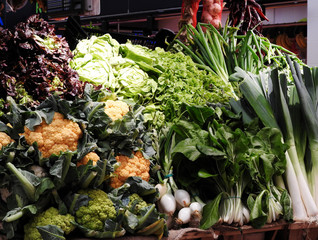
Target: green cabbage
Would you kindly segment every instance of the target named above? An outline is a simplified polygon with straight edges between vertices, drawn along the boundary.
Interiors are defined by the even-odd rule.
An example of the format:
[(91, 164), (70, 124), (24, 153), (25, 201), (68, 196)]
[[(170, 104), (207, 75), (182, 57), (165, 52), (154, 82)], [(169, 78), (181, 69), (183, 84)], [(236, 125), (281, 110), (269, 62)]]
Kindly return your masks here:
[(228, 102), (232, 95), (231, 89), (222, 82), (218, 77), (198, 68), (191, 58), (181, 52), (177, 53), (168, 52), (161, 48), (157, 48), (153, 50), (141, 45), (134, 45), (129, 41), (124, 44), (120, 44), (108, 34), (98, 37), (94, 36), (89, 39), (80, 41), (75, 50), (73, 59), (71, 65), (79, 74), (81, 80), (104, 86), (115, 92), (118, 96), (126, 99), (130, 99), (139, 104), (145, 105), (145, 119), (160, 127), (166, 121), (172, 121), (182, 114), (181, 105), (183, 103), (204, 105), (208, 102), (221, 103)]

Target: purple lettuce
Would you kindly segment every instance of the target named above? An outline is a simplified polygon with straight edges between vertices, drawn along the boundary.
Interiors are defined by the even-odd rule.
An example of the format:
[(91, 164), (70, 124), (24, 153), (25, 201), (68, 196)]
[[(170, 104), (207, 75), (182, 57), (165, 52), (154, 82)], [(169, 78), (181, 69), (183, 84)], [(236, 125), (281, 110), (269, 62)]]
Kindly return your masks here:
[(82, 97), (84, 84), (79, 79), (77, 72), (69, 67), (69, 63), (73, 57), (73, 55), (66, 40), (56, 35), (54, 26), (42, 19), (37, 15), (33, 15), (25, 22), (18, 23), (13, 31), (6, 29), (0, 28), (0, 98), (6, 99), (7, 96), (11, 96), (19, 103), (27, 103), (30, 105), (36, 105), (54, 93), (58, 93), (63, 98), (70, 100), (77, 96)]

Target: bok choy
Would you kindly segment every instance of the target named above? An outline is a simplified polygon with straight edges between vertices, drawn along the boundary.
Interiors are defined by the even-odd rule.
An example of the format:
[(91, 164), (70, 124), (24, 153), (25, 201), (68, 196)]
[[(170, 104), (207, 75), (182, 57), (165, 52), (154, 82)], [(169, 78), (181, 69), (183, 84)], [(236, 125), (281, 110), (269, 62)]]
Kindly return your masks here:
[[(287, 60), (289, 64), (294, 82), (289, 77), (288, 72), (279, 72), (277, 67), (270, 72), (262, 72), (258, 75), (243, 71), (242, 69), (236, 68), (236, 72), (233, 77), (242, 80), (240, 87), (243, 98), (239, 104), (233, 101), (230, 103), (236, 112), (240, 112), (244, 115), (250, 115), (244, 119), (249, 119), (254, 118), (250, 114), (258, 116), (264, 125), (274, 127), (280, 130), (283, 137), (281, 141), (288, 145), (288, 149), (286, 153), (287, 168), (285, 174), (286, 184), (292, 200), (293, 208), (293, 219), (299, 221), (305, 221), (312, 218), (316, 219), (318, 213), (317, 202), (315, 202), (315, 188), (314, 177), (311, 173), (316, 168), (314, 160), (315, 152), (315, 147), (317, 123), (316, 107), (313, 93), (314, 91), (314, 81), (312, 77), (311, 71), (308, 67), (303, 66), (305, 74), (301, 72), (300, 65), (295, 61), (293, 66), (292, 61), (288, 55)], [(306, 132), (300, 129), (303, 121), (306, 123)], [(310, 151), (310, 156), (305, 149), (309, 147)], [(283, 186), (283, 179), (278, 179)], [(305, 79), (305, 84), (303, 81), (303, 75)], [(308, 138), (308, 146), (306, 146), (307, 142)]]
[(181, 119), (170, 127), (170, 134), (166, 135), (164, 144), (169, 147), (169, 160), (162, 159), (162, 167), (171, 166), (176, 184), (184, 189), (188, 189), (193, 195), (198, 195), (206, 204), (203, 209), (203, 217), (201, 223), (201, 228), (207, 229), (218, 222), (240, 225), (250, 223), (255, 227), (261, 227), (267, 222), (271, 222), (283, 217), (289, 221), (292, 214), (291, 202), (287, 191), (274, 184), (274, 178), (283, 175), (286, 165), (285, 153), (287, 146), (281, 142), (282, 135), (278, 129), (269, 127), (260, 128), (257, 120), (245, 125), (240, 116), (235, 114), (223, 106), (214, 107), (210, 106), (198, 106), (184, 105), (184, 113)]

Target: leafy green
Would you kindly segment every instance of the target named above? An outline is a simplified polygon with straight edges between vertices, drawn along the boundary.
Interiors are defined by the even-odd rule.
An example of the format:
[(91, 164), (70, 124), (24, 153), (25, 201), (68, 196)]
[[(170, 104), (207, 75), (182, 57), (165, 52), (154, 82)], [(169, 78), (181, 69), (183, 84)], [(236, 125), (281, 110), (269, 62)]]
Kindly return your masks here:
[[(101, 84), (109, 88), (119, 96), (125, 99), (131, 99), (136, 103), (145, 107), (145, 120), (151, 122), (155, 128), (163, 125), (165, 121), (171, 121), (179, 117), (182, 113), (181, 106), (183, 102), (203, 105), (209, 102), (227, 102), (233, 94), (230, 85), (223, 84), (220, 80), (209, 72), (199, 69), (192, 59), (180, 52), (178, 53), (167, 52), (160, 48), (153, 50), (140, 45), (134, 45), (130, 42), (123, 44), (114, 44), (115, 40), (107, 34), (100, 37), (93, 37), (87, 40), (82, 40), (78, 45), (74, 52), (74, 59), (70, 63), (73, 69), (77, 70), (81, 80)], [(100, 52), (104, 53), (103, 57), (94, 56)]]
[[(87, 188), (100, 189), (109, 178), (116, 166), (117, 162), (115, 158), (115, 154), (124, 154), (129, 156), (135, 151), (140, 151), (149, 158), (153, 156), (155, 152), (152, 146), (151, 132), (146, 128), (143, 114), (144, 108), (138, 105), (130, 106), (130, 110), (122, 120), (112, 121), (107, 115), (104, 110), (105, 103), (96, 100), (105, 100), (114, 96), (107, 91), (97, 90), (91, 84), (86, 84), (84, 97), (71, 100), (62, 99), (57, 95), (52, 95), (35, 108), (30, 108), (17, 104), (10, 98), (10, 113), (0, 117), (0, 130), (5, 132), (15, 141), (0, 149), (0, 187), (8, 190), (9, 195), (6, 202), (0, 198), (0, 217), (11, 220), (4, 223), (4, 228), (0, 232), (6, 234), (9, 239), (17, 237), (28, 217), (42, 211), (49, 206), (56, 206), (62, 214), (67, 211), (66, 205), (71, 204), (64, 198), (68, 193)], [(41, 154), (35, 141), (32, 145), (28, 145), (23, 134), (25, 126), (33, 130), (44, 121), (49, 124), (55, 112), (60, 112), (64, 117), (77, 123), (83, 132), (75, 151), (67, 151), (51, 155), (45, 159)], [(132, 188), (144, 195), (148, 202), (154, 203), (157, 196), (157, 190), (147, 182), (141, 181), (142, 187), (130, 180)], [(95, 166), (91, 161), (85, 165), (77, 166), (77, 162), (90, 152), (95, 152), (100, 159)], [(124, 234), (124, 230), (118, 227), (115, 231), (105, 230), (106, 233), (87, 233), (103, 236), (111, 232), (115, 234)], [(79, 197), (78, 201), (82, 204), (87, 200)], [(77, 209), (79, 204), (74, 204), (71, 209)], [(39, 174), (36, 169), (40, 170)]]
[(48, 225), (44, 226), (37, 226), (38, 231), (40, 232), (41, 236), (44, 240), (52, 240), (67, 239), (64, 236), (64, 232), (61, 228), (54, 225)]
[(70, 67), (69, 63), (73, 56), (66, 39), (56, 35), (55, 28), (46, 21), (37, 15), (32, 15), (24, 22), (18, 23), (12, 30), (1, 28), (0, 33), (0, 44), (1, 46), (0, 53), (0, 114), (8, 111), (8, 106), (7, 97), (12, 97), (17, 103), (32, 106), (38, 106), (48, 95), (57, 94), (66, 99), (73, 99), (77, 96), (82, 96), (84, 85), (79, 79), (78, 73)]
[[(234, 113), (223, 106), (216, 107), (184, 106), (185, 111), (181, 120), (170, 126), (168, 134), (165, 133), (159, 158), (160, 163), (163, 168), (162, 175), (164, 176), (173, 171), (173, 178), (180, 187), (191, 190), (196, 189), (196, 193), (203, 201), (208, 203), (203, 210), (203, 218), (200, 226), (205, 229), (210, 227), (218, 221), (242, 225), (250, 221), (254, 227), (261, 227), (267, 222), (275, 221), (283, 215), (283, 209), (281, 202), (282, 190), (276, 187), (273, 181), (274, 177), (280, 176), (285, 172), (286, 166), (285, 152), (288, 147), (281, 142), (281, 133), (278, 129), (267, 127), (261, 127), (256, 118), (248, 124), (243, 124), (242, 116)], [(284, 192), (285, 210), (286, 214), (290, 214), (290, 206), (288, 206), (288, 196)], [(253, 195), (257, 200), (247, 204)], [(263, 201), (268, 201), (268, 204), (263, 204)], [(264, 212), (264, 216), (259, 214)]]
[(215, 199), (204, 206), (203, 211), (203, 215), (200, 224), (200, 228), (205, 229), (207, 229), (214, 225), (219, 219), (219, 205), (222, 197), (222, 193), (220, 193)]
[[(309, 68), (302, 64), (298, 64), (296, 60), (293, 65), (288, 55), (286, 59), (290, 65), (291, 73), (288, 68), (281, 72), (278, 68), (273, 68), (270, 72), (264, 71), (257, 75), (252, 73), (243, 71), (242, 69), (236, 68), (235, 78), (243, 80), (240, 86), (243, 97), (238, 104), (234, 104), (235, 111), (246, 115), (245, 119), (249, 119), (252, 116), (258, 116), (264, 126), (278, 128), (282, 135), (281, 141), (285, 143), (288, 147), (286, 154), (286, 183), (293, 202), (293, 220), (304, 220), (308, 217), (316, 216), (318, 212), (317, 205), (315, 202), (315, 194), (312, 188), (313, 184), (309, 184), (307, 173), (311, 163), (308, 152), (309, 142), (308, 128), (313, 126), (316, 118), (315, 109), (312, 99), (313, 94), (312, 87), (313, 85)], [(306, 124), (306, 132), (302, 129), (301, 125), (309, 116), (311, 124)], [(304, 75), (308, 79), (306, 85), (302, 80), (301, 65), (306, 73)], [(284, 183), (282, 178), (278, 178), (278, 184), (284, 188)], [(311, 137), (316, 133), (310, 130)], [(309, 91), (305, 88), (307, 84)], [(292, 81), (291, 76), (296, 80)], [(316, 154), (314, 150), (311, 154)], [(305, 106), (302, 111), (302, 106)]]

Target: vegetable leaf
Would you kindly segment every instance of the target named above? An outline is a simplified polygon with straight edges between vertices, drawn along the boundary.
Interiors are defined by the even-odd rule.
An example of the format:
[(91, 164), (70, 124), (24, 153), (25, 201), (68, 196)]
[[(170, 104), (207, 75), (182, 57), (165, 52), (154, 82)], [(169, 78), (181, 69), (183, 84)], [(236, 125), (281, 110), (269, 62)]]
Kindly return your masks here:
[(207, 229), (213, 226), (219, 219), (219, 205), (222, 197), (222, 193), (220, 193), (214, 200), (204, 206), (203, 209), (202, 218), (200, 224), (200, 228), (203, 229)]
[(41, 235), (44, 240), (54, 240), (67, 239), (64, 236), (64, 231), (60, 228), (58, 226), (52, 225), (48, 225), (44, 226), (37, 226), (37, 228)]

